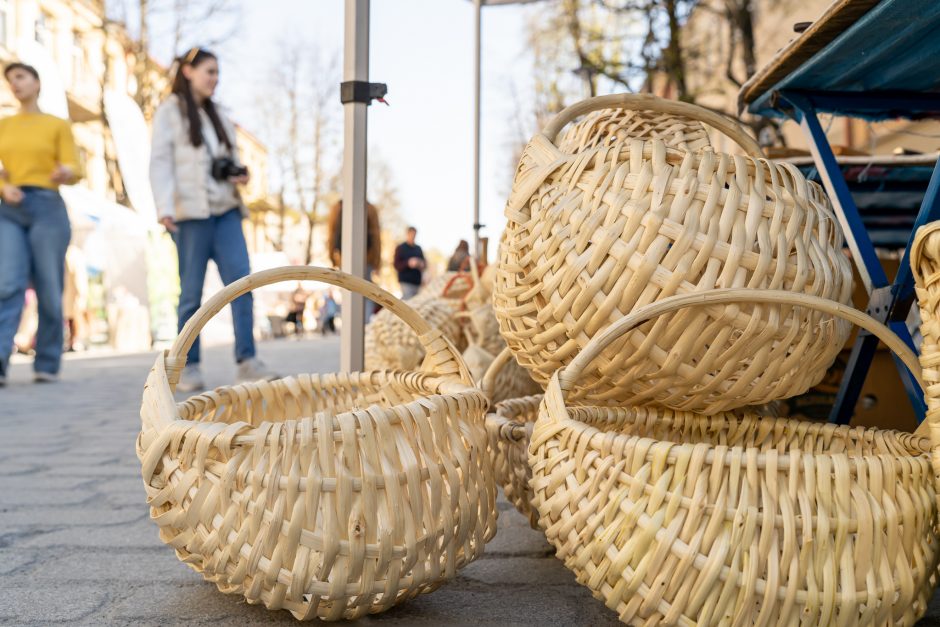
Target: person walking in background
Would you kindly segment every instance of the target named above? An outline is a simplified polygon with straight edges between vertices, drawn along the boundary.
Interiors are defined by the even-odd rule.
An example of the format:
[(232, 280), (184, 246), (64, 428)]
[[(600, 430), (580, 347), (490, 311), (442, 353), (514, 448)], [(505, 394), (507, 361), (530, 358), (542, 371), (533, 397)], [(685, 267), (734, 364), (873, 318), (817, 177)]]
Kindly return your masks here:
[(285, 321), (293, 325), (293, 332), (294, 336), (299, 338), (304, 335), (304, 316), (308, 295), (299, 281), (291, 297), (291, 306)]
[(447, 272), (458, 272), (465, 261), (469, 256), (469, 243), (465, 240), (460, 240), (457, 247), (454, 252), (447, 265)]
[[(219, 78), (219, 64), (215, 54), (197, 47), (178, 60), (171, 94), (154, 113), (150, 174), (159, 220), (171, 234), (177, 247), (181, 288), (178, 312), (179, 330), (200, 306), (209, 259), (215, 260), (223, 283), (227, 285), (249, 274), (249, 258), (241, 221), (248, 213), (235, 186), (248, 182), (249, 172), (240, 163), (234, 140), (234, 126), (212, 100)], [(238, 380), (253, 381), (273, 376), (257, 357), (253, 333), (253, 300), (250, 292), (232, 302)], [(200, 347), (198, 337), (190, 351), (177, 390), (194, 391), (204, 387), (200, 366)]]
[(52, 382), (58, 380), (64, 341), (63, 300), (65, 256), (72, 233), (65, 204), (58, 191), (60, 185), (74, 183), (79, 177), (78, 156), (69, 122), (40, 111), (37, 100), (42, 86), (36, 68), (20, 63), (12, 63), (5, 68), (4, 75), (20, 105), (20, 112), (0, 120), (0, 161), (2, 165), (2, 200), (0, 204), (0, 386), (6, 384), (14, 339), (23, 309), (25, 292), (31, 281), (36, 292), (38, 304), (38, 325), (33, 379), (37, 382)]
[[(377, 208), (371, 203), (367, 203), (366, 266), (366, 279), (372, 281), (373, 273), (378, 272), (381, 266), (381, 230), (378, 212)], [(342, 254), (342, 200), (332, 204), (328, 218), (328, 240), (327, 244), (331, 260), (336, 269), (341, 269)], [(365, 314), (366, 322), (370, 319), (377, 307), (373, 301), (365, 298)]]
[(323, 304), (320, 310), (320, 328), (322, 336), (328, 333), (336, 333), (335, 323), (335, 319), (339, 312), (339, 305), (333, 297), (332, 292), (328, 291), (325, 295)]
[(427, 267), (422, 248), (416, 244), (416, 227), (408, 226), (406, 241), (398, 245), (395, 251), (394, 262), (402, 292), (402, 298), (406, 300), (417, 294), (421, 286), (423, 270)]

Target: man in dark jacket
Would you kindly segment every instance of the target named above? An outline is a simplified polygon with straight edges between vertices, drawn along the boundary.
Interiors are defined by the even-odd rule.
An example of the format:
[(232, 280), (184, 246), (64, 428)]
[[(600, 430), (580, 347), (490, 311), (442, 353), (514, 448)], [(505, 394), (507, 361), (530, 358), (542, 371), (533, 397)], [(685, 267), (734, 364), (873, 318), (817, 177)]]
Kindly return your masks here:
[(400, 244), (396, 247), (394, 259), (394, 266), (397, 272), (402, 292), (402, 298), (406, 300), (414, 296), (418, 291), (422, 282), (422, 273), (426, 266), (426, 262), (421, 247), (415, 244), (416, 232), (415, 227), (408, 227), (407, 234), (407, 241)]

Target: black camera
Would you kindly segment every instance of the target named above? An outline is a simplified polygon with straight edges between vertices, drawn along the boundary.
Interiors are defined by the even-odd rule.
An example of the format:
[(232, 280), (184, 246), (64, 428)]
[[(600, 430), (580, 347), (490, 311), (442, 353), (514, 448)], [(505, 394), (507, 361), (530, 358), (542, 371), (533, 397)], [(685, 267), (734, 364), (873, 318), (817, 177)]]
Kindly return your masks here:
[(248, 168), (244, 166), (240, 166), (232, 159), (228, 157), (219, 157), (213, 159), (211, 165), (211, 175), (215, 180), (226, 181), (233, 177), (243, 176), (248, 174)]

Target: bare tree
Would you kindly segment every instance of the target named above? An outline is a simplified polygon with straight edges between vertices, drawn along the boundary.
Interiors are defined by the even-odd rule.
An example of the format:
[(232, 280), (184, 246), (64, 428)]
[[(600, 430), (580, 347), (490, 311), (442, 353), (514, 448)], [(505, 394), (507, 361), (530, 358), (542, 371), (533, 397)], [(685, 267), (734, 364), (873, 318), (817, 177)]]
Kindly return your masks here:
[[(227, 0), (172, 0), (172, 54), (177, 57), (186, 51), (182, 48), (198, 36), (200, 45), (211, 48), (226, 42), (236, 34), (239, 27), (240, 13), (237, 3)], [(207, 32), (205, 25), (211, 24), (215, 27)]]
[[(126, 23), (130, 18), (134, 19), (135, 38), (133, 46), (134, 62), (133, 72), (137, 87), (134, 97), (146, 117), (150, 118), (162, 95), (162, 84), (154, 84), (154, 58), (159, 56), (156, 49), (159, 42), (170, 42), (170, 48), (160, 48), (166, 52), (164, 60), (167, 64), (175, 57), (185, 52), (182, 47), (198, 36), (200, 45), (211, 47), (216, 46), (231, 38), (238, 30), (240, 13), (237, 0), (106, 0), (106, 14), (109, 19)], [(154, 22), (161, 24), (169, 24), (169, 30), (161, 29), (154, 31)]]
[(544, 16), (535, 21), (530, 31), (530, 41), (554, 42), (555, 49), (547, 57), (555, 62), (554, 72), (559, 78), (572, 71), (580, 80), (580, 97), (590, 97), (602, 91), (618, 90), (637, 91), (655, 91), (687, 101), (694, 101), (695, 95), (689, 86), (687, 78), (687, 52), (683, 45), (683, 26), (699, 0), (564, 0), (553, 5), (553, 10), (539, 12)]
[(303, 257), (308, 265), (314, 257), (314, 228), (325, 216), (323, 204), (333, 173), (338, 171), (340, 159), (336, 146), (340, 120), (336, 86), (339, 82), (337, 58), (324, 59), (317, 49), (294, 41), (288, 41), (282, 45), (280, 57), (270, 73), (269, 85), (259, 103), (264, 112), (266, 140), (276, 156), (277, 177), (280, 182), (285, 202), (295, 207), (304, 217), (307, 229)]

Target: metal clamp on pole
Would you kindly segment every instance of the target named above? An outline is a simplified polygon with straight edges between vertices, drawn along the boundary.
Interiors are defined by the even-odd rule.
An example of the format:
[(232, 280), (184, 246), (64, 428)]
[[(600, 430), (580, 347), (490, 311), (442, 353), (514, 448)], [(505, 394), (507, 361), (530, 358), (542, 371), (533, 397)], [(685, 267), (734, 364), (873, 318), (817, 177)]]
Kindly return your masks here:
[(387, 93), (387, 85), (383, 83), (372, 83), (367, 81), (353, 80), (351, 81), (345, 81), (340, 84), (340, 99), (343, 104), (352, 103), (362, 103), (370, 105), (374, 99), (387, 105), (389, 104), (384, 98)]

